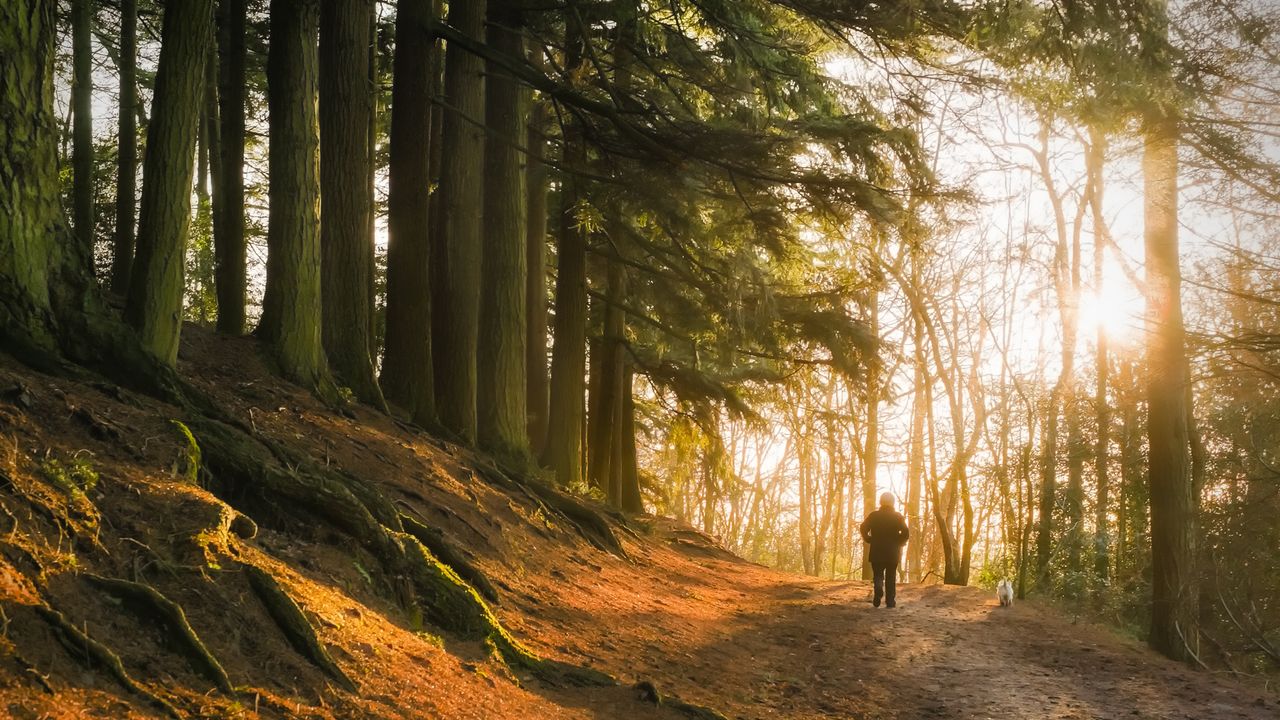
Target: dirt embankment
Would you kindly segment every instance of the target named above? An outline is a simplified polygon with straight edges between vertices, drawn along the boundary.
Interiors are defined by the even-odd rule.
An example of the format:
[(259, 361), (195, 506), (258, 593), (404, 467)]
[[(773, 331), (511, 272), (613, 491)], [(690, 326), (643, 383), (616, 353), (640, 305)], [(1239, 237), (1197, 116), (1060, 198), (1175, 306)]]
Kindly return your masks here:
[[(1220, 677), (1179, 667), (1126, 640), (1027, 603), (1000, 610), (993, 596), (968, 588), (903, 587), (897, 609), (872, 609), (862, 583), (828, 583), (779, 573), (730, 557), (687, 528), (659, 519), (602, 517), (622, 549), (611, 548), (574, 509), (495, 477), (483, 460), (368, 410), (339, 415), (266, 372), (251, 340), (226, 340), (189, 328), (180, 368), (249, 435), (282, 450), (281, 470), (320, 478), (339, 471), (359, 493), (378, 494), (405, 519), (393, 535), (400, 543), (413, 534), (474, 586), (481, 575), (493, 586), (484, 603), (535, 666), (521, 666), (488, 639), (441, 627), (439, 607), (392, 562), (354, 541), (344, 518), (306, 523), (286, 499), (256, 495), (252, 486), (226, 484), (206, 471), (212, 462), (196, 431), (194, 447), (177, 424), (185, 411), (100, 381), (40, 376), (0, 356), (0, 718), (212, 717), (585, 719), (714, 717), (704, 707), (730, 718), (1280, 718), (1280, 701)], [(644, 680), (671, 698), (659, 707), (632, 686)], [(576, 672), (584, 667), (609, 673), (614, 683)]]

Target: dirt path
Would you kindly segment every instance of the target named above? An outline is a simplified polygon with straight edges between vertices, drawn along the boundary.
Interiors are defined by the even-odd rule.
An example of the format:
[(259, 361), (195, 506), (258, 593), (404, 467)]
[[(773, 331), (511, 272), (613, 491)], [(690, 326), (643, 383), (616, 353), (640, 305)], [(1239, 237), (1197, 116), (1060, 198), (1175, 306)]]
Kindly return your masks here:
[[(1154, 655), (1138, 642), (1028, 602), (1001, 609), (993, 594), (974, 588), (902, 586), (896, 609), (874, 609), (867, 584), (820, 582), (740, 563), (699, 559), (703, 573), (685, 572), (679, 561), (667, 561), (670, 583), (605, 569), (553, 601), (569, 605), (563, 614), (543, 605), (538, 629), (544, 636), (562, 628), (570, 657), (607, 667), (625, 677), (653, 679), (687, 699), (719, 709), (730, 718), (808, 720), (835, 718), (855, 720), (954, 718), (1046, 719), (1278, 720), (1280, 699), (1240, 685), (1229, 678), (1193, 671)], [(592, 715), (602, 720), (619, 716), (600, 710)], [(566, 697), (568, 704), (591, 707)]]
[[(860, 583), (797, 589), (806, 601), (784, 596), (777, 601), (778, 613), (767, 613), (742, 634), (760, 638), (756, 653), (778, 672), (795, 677), (789, 691), (801, 695), (820, 717), (945, 718), (1043, 718), (1048, 719), (1163, 718), (1280, 718), (1280, 706), (1260, 696), (1241, 696), (1241, 689), (1155, 657), (1138, 644), (1126, 642), (1105, 631), (1065, 619), (1025, 602), (1001, 609), (993, 596), (973, 588), (911, 587), (901, 590), (898, 608), (876, 610), (869, 605), (866, 586)], [(787, 716), (785, 700), (759, 712), (743, 711), (743, 717)]]
[[(782, 697), (764, 697), (766, 707), (753, 711), (743, 708), (742, 717), (806, 716), (825, 717), (935, 718), (1193, 718), (1280, 718), (1280, 707), (1261, 697), (1239, 697), (1239, 690), (1154, 657), (1138, 644), (1125, 642), (1099, 629), (1073, 623), (1025, 602), (1001, 609), (993, 596), (972, 588), (904, 587), (895, 610), (871, 608), (865, 584), (845, 584), (781, 589), (776, 600), (740, 632), (765, 670)], [(790, 716), (788, 706), (799, 712)]]

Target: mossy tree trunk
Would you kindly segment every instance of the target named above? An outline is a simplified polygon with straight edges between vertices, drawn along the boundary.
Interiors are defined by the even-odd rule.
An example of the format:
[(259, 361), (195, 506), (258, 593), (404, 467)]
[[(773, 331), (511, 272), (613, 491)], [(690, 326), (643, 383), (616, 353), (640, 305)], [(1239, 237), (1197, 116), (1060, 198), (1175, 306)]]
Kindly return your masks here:
[(71, 0), (71, 15), (73, 50), (73, 78), (71, 87), (73, 115), (73, 147), (72, 151), (73, 179), (73, 211), (74, 229), (77, 240), (92, 252), (94, 241), (94, 161), (92, 102), (92, 77), (93, 61), (91, 37), (94, 18), (93, 0)]
[(384, 400), (375, 377), (370, 344), (372, 311), (369, 290), (373, 238), (370, 232), (370, 199), (367, 185), (370, 168), (368, 145), (369, 126), (373, 119), (369, 100), (370, 28), (369, 0), (326, 0), (320, 4), (320, 71), (319, 102), (321, 145), (321, 189), (323, 213), (321, 227), (321, 269), (323, 346), (334, 373), (361, 401), (383, 408)]
[[(583, 479), (582, 452), (584, 425), (584, 378), (586, 362), (587, 287), (586, 280), (586, 236), (576, 217), (581, 180), (572, 174), (585, 162), (585, 148), (581, 129), (571, 117), (565, 120), (563, 144), (564, 171), (561, 180), (555, 296), (554, 341), (552, 355), (547, 435), (541, 457), (542, 464), (552, 469), (559, 484), (566, 487), (580, 485)], [(581, 28), (571, 21), (567, 31), (566, 68), (571, 74), (582, 66), (583, 40)]]
[[(477, 418), (478, 440), (481, 447), (506, 458), (526, 458), (529, 454), (526, 426), (526, 291), (527, 189), (521, 145), (526, 133), (529, 98), (527, 89), (498, 64), (490, 62), (487, 71), (485, 115), (489, 136), (484, 148), (483, 251), (477, 366)], [(497, 52), (509, 57), (524, 56), (520, 13), (513, 0), (490, 0), (487, 42)]]
[(58, 238), (66, 230), (62, 225), (57, 173), (56, 124), (52, 109), (53, 87), (52, 74), (56, 3), (51, 0), (17, 0), (0, 4), (0, 67), (0, 117), (6, 118), (5, 132), (0, 133), (0, 324), (8, 347), (52, 351), (56, 342), (51, 294), (68, 259)]
[(273, 0), (270, 7), (271, 39), (267, 66), (270, 152), (269, 161), (270, 178), (267, 274), (262, 316), (258, 332), (269, 345), (285, 376), (317, 390), (328, 384), (328, 372), (321, 341), (319, 141), (316, 104), (318, 77), (317, 38), (318, 0)]
[(218, 67), (219, 167), (215, 175), (214, 231), (215, 247), (215, 281), (218, 307), (217, 330), (232, 335), (244, 334), (246, 327), (246, 262), (244, 167), (247, 0), (219, 0)]
[(548, 410), (547, 323), (546, 271), (547, 267), (547, 165), (541, 160), (548, 149), (545, 134), (548, 113), (545, 102), (539, 101), (533, 105), (527, 131), (527, 146), (526, 183), (528, 192), (526, 233), (526, 311), (527, 315), (526, 360), (526, 381), (527, 433), (531, 447), (540, 454), (545, 442)]
[(90, 249), (74, 241), (63, 216), (57, 167), (58, 125), (53, 113), (53, 80), (56, 4), (51, 0), (19, 0), (0, 4), (0, 70), (0, 116), (6, 119), (5, 132), (0, 133), (0, 346), (23, 361), (48, 369), (59, 369), (67, 359), (103, 371), (131, 387), (166, 397), (173, 397), (172, 375), (152, 357), (143, 352), (135, 334), (102, 303), (94, 278)]
[(212, 35), (213, 0), (173, 0), (164, 9), (161, 50), (148, 133), (136, 257), (133, 264), (125, 314), (126, 320), (139, 331), (145, 349), (164, 364), (173, 365), (176, 361), (181, 328), (186, 244), (190, 220), (190, 204), (195, 144), (201, 111), (205, 79), (204, 64)]
[[(435, 343), (437, 405), (442, 425), (466, 443), (477, 440), (477, 356), (482, 227), (485, 94), (485, 61), (454, 44), (448, 44), (445, 61), (445, 103), (448, 110), (443, 117), (442, 144), (449, 149), (443, 156), (441, 174), (440, 221), (442, 252), (435, 258), (440, 272), (435, 276), (442, 283), (433, 315), (437, 317)], [(473, 0), (454, 4), (449, 9), (449, 24), (472, 39), (484, 38), (485, 0)]]
[(430, 158), (433, 133), (431, 100), (436, 88), (437, 43), (428, 35), (428, 24), (433, 18), (433, 0), (403, 0), (397, 10), (389, 168), (386, 331), (381, 383), (387, 398), (409, 410), (416, 423), (431, 428), (436, 422), (431, 339), (431, 315)]
[(138, 132), (136, 115), (138, 102), (136, 73), (137, 57), (137, 0), (121, 0), (120, 12), (121, 18), (119, 60), (118, 164), (116, 206), (116, 224), (114, 233), (112, 265), (110, 275), (110, 288), (115, 294), (124, 295), (128, 289), (135, 237), (137, 165), (138, 159), (137, 148)]

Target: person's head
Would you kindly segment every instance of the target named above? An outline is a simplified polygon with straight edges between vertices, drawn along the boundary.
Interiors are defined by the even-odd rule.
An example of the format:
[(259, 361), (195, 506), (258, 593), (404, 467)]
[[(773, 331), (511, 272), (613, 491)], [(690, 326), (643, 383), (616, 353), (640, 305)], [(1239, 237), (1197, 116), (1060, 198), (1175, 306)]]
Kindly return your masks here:
[(880, 507), (886, 509), (892, 509), (895, 501), (893, 494), (889, 492), (882, 493), (879, 499)]

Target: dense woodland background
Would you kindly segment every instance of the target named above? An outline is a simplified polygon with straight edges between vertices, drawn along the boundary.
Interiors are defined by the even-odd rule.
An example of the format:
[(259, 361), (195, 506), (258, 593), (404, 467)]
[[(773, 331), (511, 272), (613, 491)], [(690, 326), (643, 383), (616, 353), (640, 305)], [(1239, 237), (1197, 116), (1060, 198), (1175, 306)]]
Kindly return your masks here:
[(870, 3), (817, 0), (582, 1), (296, 0), (6, 0), (0, 15), (0, 209), (0, 318), (7, 349), (37, 364), (59, 355), (154, 388), (171, 386), (184, 321), (257, 336), (280, 372), (340, 408), (353, 401), (384, 409), (428, 431), (486, 450), (520, 473), (545, 468), (560, 485), (617, 507), (686, 519), (746, 558), (823, 577), (869, 577), (855, 528), (881, 490), (895, 491), (915, 533), (902, 569), (907, 580), (992, 585), (997, 579), (1133, 629), (1166, 655), (1251, 675), (1280, 668), (1280, 238), (1276, 238), (1280, 15), (1263, 0)]

